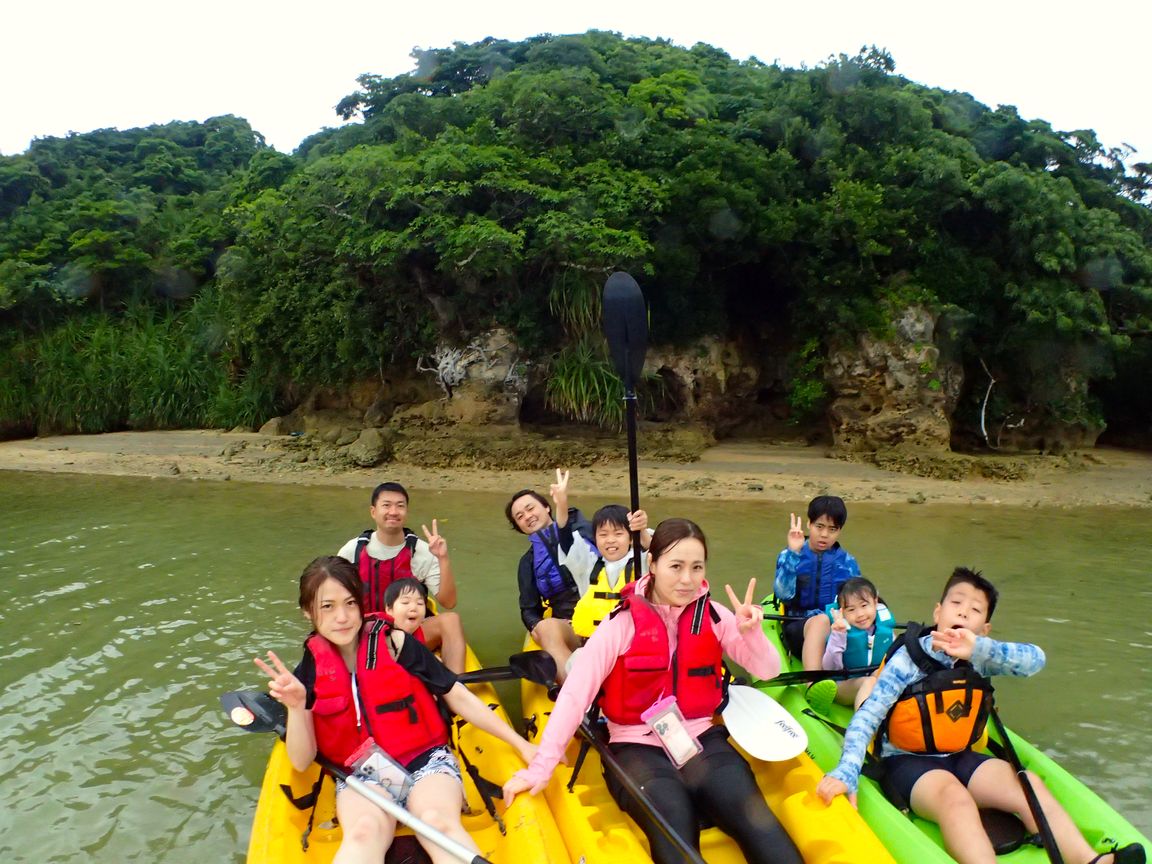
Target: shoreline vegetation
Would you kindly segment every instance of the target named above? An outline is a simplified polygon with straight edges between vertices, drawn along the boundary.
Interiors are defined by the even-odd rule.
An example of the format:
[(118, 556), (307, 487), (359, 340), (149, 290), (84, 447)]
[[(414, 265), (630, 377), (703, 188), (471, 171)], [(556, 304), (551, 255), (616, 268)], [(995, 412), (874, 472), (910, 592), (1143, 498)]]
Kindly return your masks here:
[[(1110, 506), (1152, 508), (1152, 453), (1101, 447), (1064, 456), (1015, 456), (1000, 462), (1014, 470), (992, 472), (1013, 479), (991, 479), (975, 471), (959, 480), (905, 473), (870, 463), (831, 458), (827, 446), (733, 438), (709, 448), (692, 462), (640, 461), (641, 498), (685, 498), (777, 502), (807, 501), (815, 495), (830, 491), (852, 501), (885, 504), (966, 504), (1072, 508)], [(546, 487), (552, 471), (468, 466), (424, 467), (397, 461), (371, 468), (323, 466), (309, 462), (290, 437), (208, 430), (183, 430), (44, 437), (0, 442), (0, 470), (76, 474), (365, 487), (384, 479), (395, 479), (414, 489), (505, 493), (518, 488)], [(602, 459), (580, 468), (582, 487), (595, 488), (627, 487), (627, 461), (622, 440), (616, 457), (606, 446)], [(955, 457), (969, 465), (989, 464), (998, 457)], [(570, 441), (556, 439), (558, 455)], [(898, 460), (880, 458), (880, 464), (898, 465)]]

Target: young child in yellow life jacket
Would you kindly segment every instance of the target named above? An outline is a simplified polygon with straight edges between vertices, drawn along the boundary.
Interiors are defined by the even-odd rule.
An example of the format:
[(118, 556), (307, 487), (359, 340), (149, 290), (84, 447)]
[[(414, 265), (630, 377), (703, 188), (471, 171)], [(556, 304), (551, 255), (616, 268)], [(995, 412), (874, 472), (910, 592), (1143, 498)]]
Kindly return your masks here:
[(564, 551), (564, 561), (578, 583), (588, 585), (576, 606), (572, 620), (572, 626), (577, 636), (585, 639), (591, 636), (595, 629), (615, 608), (621, 598), (620, 591), (627, 582), (635, 581), (646, 572), (646, 554), (642, 553), (639, 568), (634, 560), (633, 531), (640, 531), (641, 547), (647, 551), (651, 536), (645, 511), (639, 510), (630, 514), (624, 506), (612, 504), (602, 507), (594, 514), (592, 524), (596, 547), (594, 551), (587, 543), (573, 542), (570, 549)]
[[(978, 571), (958, 567), (948, 580), (933, 616), (935, 628), (926, 634), (911, 625), (883, 667), (868, 699), (860, 706), (846, 732), (840, 763), (820, 781), (816, 792), (826, 803), (843, 793), (854, 803), (858, 780), (866, 750), (878, 729), (887, 791), (907, 802), (918, 816), (939, 823), (948, 854), (962, 864), (995, 864), (995, 853), (980, 820), (979, 807), (1017, 813), (1030, 832), (1038, 831), (1019, 778), (1010, 762), (972, 751), (988, 716), (990, 688), (985, 676), (996, 674), (1029, 676), (1043, 669), (1046, 655), (1036, 645), (995, 641), (988, 636), (999, 593)], [(1028, 775), (1062, 856), (1067, 861), (1094, 864), (1145, 864), (1145, 849), (1136, 843), (1097, 854), (1080, 833), (1072, 819), (1038, 777)], [(944, 699), (918, 698), (931, 693), (943, 694)]]

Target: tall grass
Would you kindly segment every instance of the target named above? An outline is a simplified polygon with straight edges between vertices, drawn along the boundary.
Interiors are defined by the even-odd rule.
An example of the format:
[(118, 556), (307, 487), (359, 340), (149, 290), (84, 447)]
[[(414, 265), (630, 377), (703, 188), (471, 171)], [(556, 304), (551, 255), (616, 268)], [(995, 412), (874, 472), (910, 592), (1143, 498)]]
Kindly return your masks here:
[(0, 364), (0, 431), (33, 429), (39, 433), (92, 433), (130, 429), (166, 429), (211, 426), (253, 426), (273, 416), (278, 406), (276, 375), (244, 373), (234, 353), (205, 338), (203, 317), (140, 305), (118, 318), (103, 314), (75, 317), (35, 338), (19, 338), (8, 345)]
[(546, 388), (546, 401), (550, 408), (565, 416), (578, 421), (618, 429), (622, 426), (625, 414), (623, 384), (615, 372), (607, 356), (602, 338), (590, 336), (562, 349), (553, 359)]

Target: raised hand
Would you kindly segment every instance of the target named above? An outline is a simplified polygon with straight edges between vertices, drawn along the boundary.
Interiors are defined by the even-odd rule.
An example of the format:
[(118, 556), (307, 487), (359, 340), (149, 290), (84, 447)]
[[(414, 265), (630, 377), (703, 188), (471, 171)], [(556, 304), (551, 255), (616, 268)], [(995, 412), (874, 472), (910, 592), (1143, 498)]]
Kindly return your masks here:
[(787, 536), (787, 546), (793, 552), (798, 553), (802, 550), (805, 539), (802, 523), (802, 519), (793, 512), (790, 516), (790, 527)]
[(268, 650), (267, 655), (271, 664), (266, 663), (259, 658), (254, 658), (255, 663), (270, 679), (268, 687), (270, 695), (288, 709), (303, 709), (306, 705), (307, 694), (305, 687), (295, 675), (286, 668), (274, 652)]
[(739, 632), (743, 634), (749, 631), (754, 627), (759, 627), (763, 619), (763, 609), (759, 604), (753, 602), (755, 591), (756, 578), (752, 578), (749, 582), (743, 602), (740, 602), (730, 585), (725, 586), (736, 619)]
[(841, 632), (847, 632), (849, 625), (845, 619), (842, 612), (839, 608), (834, 608), (832, 611), (832, 620), (831, 627), (832, 631)]
[(970, 660), (977, 638), (974, 632), (965, 628), (932, 631), (931, 648), (961, 660)]
[(431, 533), (426, 525), (421, 526), (430, 550), (431, 554), (438, 559), (442, 559), (448, 556), (448, 550), (446, 540), (438, 531), (438, 521), (433, 519)]
[(570, 472), (567, 470), (562, 470), (558, 468), (556, 471), (556, 482), (550, 485), (550, 497), (559, 504), (561, 500), (566, 501)]

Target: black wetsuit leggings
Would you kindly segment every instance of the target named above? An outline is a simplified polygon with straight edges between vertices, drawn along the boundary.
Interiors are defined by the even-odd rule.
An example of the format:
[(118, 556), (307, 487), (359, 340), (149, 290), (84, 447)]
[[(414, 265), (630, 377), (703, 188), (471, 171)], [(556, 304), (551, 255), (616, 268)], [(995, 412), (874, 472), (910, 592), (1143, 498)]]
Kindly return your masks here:
[[(727, 730), (717, 725), (699, 738), (704, 750), (678, 770), (661, 747), (642, 744), (615, 744), (610, 747), (631, 778), (643, 787), (656, 807), (681, 837), (694, 847), (699, 848), (699, 813), (736, 841), (750, 864), (802, 864), (802, 857), (765, 802), (749, 766), (738, 752), (729, 744)], [(672, 842), (665, 838), (657, 826), (609, 772), (606, 777), (609, 790), (619, 806), (637, 822), (649, 840), (654, 864), (681, 864), (683, 859)]]

